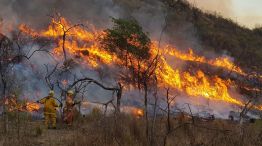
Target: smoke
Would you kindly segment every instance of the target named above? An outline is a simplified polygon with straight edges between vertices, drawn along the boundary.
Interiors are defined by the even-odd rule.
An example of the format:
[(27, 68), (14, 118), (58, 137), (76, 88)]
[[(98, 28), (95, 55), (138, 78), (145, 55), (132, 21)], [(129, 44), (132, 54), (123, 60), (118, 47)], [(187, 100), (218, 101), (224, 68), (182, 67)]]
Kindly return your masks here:
[[(39, 0), (35, 1), (29, 0), (22, 0), (24, 1), (16, 0), (0, 0), (0, 16), (3, 20), (2, 32), (7, 35), (11, 31), (7, 28), (9, 27), (13, 29), (17, 27), (19, 24), (24, 23), (37, 30), (45, 29), (48, 25), (50, 21), (50, 16), (56, 12), (60, 13), (61, 15), (69, 20), (73, 23), (86, 23), (86, 21), (91, 24), (98, 28), (102, 29), (111, 27), (111, 17), (120, 18), (133, 18), (139, 21), (140, 25), (144, 26), (146, 32), (152, 37), (158, 38), (164, 21), (164, 15), (162, 11), (162, 3), (156, 0), (148, 2), (136, 0), (128, 1), (106, 0), (73, 0), (75, 1), (67, 0), (51, 0), (53, 1)], [(46, 72), (44, 66), (45, 64), (49, 64), (53, 65), (55, 64), (49, 56), (43, 56), (42, 52), (41, 54), (36, 53), (30, 60), (34, 63), (34, 72)], [(94, 72), (90, 71), (84, 71), (79, 67), (74, 70), (78, 76), (82, 76), (83, 72), (87, 73), (90, 77), (97, 78), (97, 76)], [(87, 96), (96, 98), (101, 99), (105, 97), (104, 93), (96, 88), (96, 91), (102, 95), (94, 95), (94, 92)], [(23, 72), (30, 77), (32, 83), (38, 83), (33, 80), (40, 80), (29, 72)], [(40, 95), (44, 95), (47, 89), (44, 84), (39, 84), (39, 89), (43, 88)], [(30, 92), (34, 92), (35, 89), (27, 89), (26, 91)], [(34, 50), (40, 47), (36, 45)], [(109, 84), (114, 82), (112, 81), (107, 81)], [(91, 90), (96, 87), (90, 87), (90, 91)], [(107, 82), (104, 79), (103, 82)], [(28, 87), (30, 84), (28, 81)]]
[(74, 1), (64, 0), (51, 0), (53, 1), (39, 0), (35, 1), (29, 0), (22, 0), (24, 1), (16, 0), (0, 0), (0, 9), (1, 7), (0, 16), (6, 21), (13, 21), (14, 24), (26, 22), (29, 25), (37, 28), (46, 26), (50, 19), (47, 15), (51, 15), (55, 12), (59, 12), (61, 15), (66, 17), (74, 22), (75, 21), (83, 20), (87, 20), (97, 25), (102, 24), (108, 24), (104, 22), (107, 21), (110, 16), (114, 17), (118, 17), (119, 10), (118, 9), (111, 0), (93, 1), (95, 0), (78, 0)]
[[(112, 25), (110, 17), (121, 18), (135, 18), (149, 34), (153, 40), (158, 40), (164, 24), (166, 12), (165, 14), (163, 3), (157, 0), (148, 1), (132, 0), (61, 0), (54, 0), (50, 1), (44, 0), (11, 0), (0, 0), (0, 16), (3, 20), (2, 32), (8, 32), (9, 27), (14, 28), (21, 23), (24, 23), (36, 29), (45, 29), (50, 21), (50, 17), (47, 15), (51, 15), (55, 12), (59, 12), (63, 16), (74, 23), (84, 23), (87, 21), (99, 28), (107, 28)], [(23, 82), (22, 87), (24, 91), (23, 95), (33, 98), (40, 98), (46, 95), (48, 91), (48, 87), (44, 81), (44, 76), (46, 72), (44, 65), (47, 64), (52, 65), (49, 67), (54, 67), (55, 63), (54, 60), (47, 55), (37, 53), (31, 58), (29, 63), (19, 64), (14, 67), (14, 70), (17, 74), (19, 81)], [(170, 40), (174, 39), (179, 41), (174, 41), (178, 46), (191, 47), (199, 46), (197, 40), (194, 36), (194, 29), (192, 24), (187, 23), (180, 25), (182, 29), (173, 27), (169, 27), (174, 31), (174, 38), (170, 36)], [(112, 93), (104, 90), (92, 84), (85, 95), (89, 99), (87, 100), (105, 102), (112, 98)], [(133, 105), (141, 105), (142, 93), (138, 91), (130, 90), (126, 92), (125, 90), (123, 103)], [(199, 0), (199, 6), (206, 6), (203, 4), (208, 4), (212, 9), (219, 10), (226, 14), (230, 14), (230, 1), (225, 0), (215, 4), (205, 0), (201, 1)], [(87, 74), (91, 78), (99, 80), (97, 72), (81, 66), (77, 66), (71, 71), (78, 77), (82, 77)], [(106, 78), (102, 82), (108, 86), (115, 86), (116, 82), (114, 79)], [(67, 74), (57, 75), (55, 77), (69, 79), (69, 84), (73, 82), (74, 79)], [(183, 104), (187, 102), (193, 103), (195, 102), (183, 97), (179, 98), (180, 104)], [(34, 49), (35, 50), (40, 48), (36, 45)], [(40, 92), (36, 96), (34, 92)], [(114, 72), (108, 71), (109, 75)], [(51, 48), (53, 46), (47, 46)], [(205, 102), (201, 103), (205, 105)]]
[(262, 25), (262, 14), (258, 15), (250, 15), (244, 16), (238, 19), (237, 21), (244, 25), (245, 26), (250, 27), (248, 28), (252, 28), (261, 27)]
[(232, 0), (218, 0), (220, 1), (214, 0), (188, 0), (189, 2), (195, 6), (207, 11), (212, 12), (218, 12), (216, 13), (220, 14), (225, 17), (230, 17), (234, 16), (233, 8), (232, 4)]
[(188, 2), (189, 2), (195, 6), (205, 11), (211, 12), (215, 12), (226, 18), (230, 18), (235, 21), (241, 25), (243, 25), (249, 28), (253, 28), (262, 24), (262, 12), (259, 7), (258, 5), (261, 5), (261, 2), (255, 1), (257, 2), (248, 2), (248, 4), (244, 5), (244, 0), (235, 1), (229, 0), (188, 0)]

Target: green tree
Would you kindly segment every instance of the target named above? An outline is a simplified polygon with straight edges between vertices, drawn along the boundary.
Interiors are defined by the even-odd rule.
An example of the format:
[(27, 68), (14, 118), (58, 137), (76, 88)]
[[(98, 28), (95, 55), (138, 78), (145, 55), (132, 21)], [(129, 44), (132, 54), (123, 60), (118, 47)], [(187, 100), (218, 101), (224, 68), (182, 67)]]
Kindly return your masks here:
[(145, 60), (150, 58), (150, 52), (149, 54), (150, 46), (151, 42), (148, 36), (142, 31), (142, 27), (139, 25), (137, 21), (133, 20), (118, 19), (112, 18), (114, 25), (112, 29), (107, 29), (105, 30), (105, 34), (102, 38), (101, 45), (102, 43), (103, 48), (112, 52), (116, 54), (119, 58), (123, 59), (127, 62), (130, 55), (140, 60)]
[(144, 94), (145, 117), (146, 119), (146, 134), (149, 140), (148, 114), (147, 110), (148, 106), (148, 92), (149, 88), (156, 85), (156, 76), (155, 71), (157, 68), (159, 61), (158, 54), (153, 56), (151, 48), (151, 41), (147, 35), (147, 34), (143, 32), (142, 27), (138, 23), (138, 22), (134, 20), (116, 19), (112, 18), (114, 25), (112, 29), (106, 29), (104, 34), (101, 39), (101, 44), (103, 48), (116, 55), (122, 60), (118, 64), (128, 69), (129, 73), (124, 72), (120, 75), (121, 79), (119, 80), (124, 81), (128, 84), (132, 84), (136, 86), (139, 90), (143, 88)]
[(150, 52), (150, 47), (151, 43), (150, 39), (147, 34), (143, 32), (142, 28), (136, 20), (116, 19), (112, 18), (114, 25), (112, 29), (106, 29), (104, 34), (101, 38), (101, 44), (103, 48), (116, 55), (121, 61), (117, 64), (125, 67), (129, 70), (131, 74), (125, 74), (121, 80), (127, 82), (131, 82), (135, 85), (141, 90), (142, 83), (142, 79), (145, 73), (148, 69), (147, 66), (151, 66), (152, 60), (152, 56)]

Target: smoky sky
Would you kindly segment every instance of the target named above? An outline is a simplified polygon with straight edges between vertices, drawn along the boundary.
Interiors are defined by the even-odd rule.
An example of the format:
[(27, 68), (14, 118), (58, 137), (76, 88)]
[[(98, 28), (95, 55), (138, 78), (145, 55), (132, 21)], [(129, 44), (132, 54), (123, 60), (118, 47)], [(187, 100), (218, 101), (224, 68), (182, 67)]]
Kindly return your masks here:
[(24, 23), (34, 28), (45, 28), (51, 20), (49, 16), (57, 12), (69, 20), (74, 23), (85, 23), (87, 22), (93, 24), (98, 28), (107, 28), (111, 26), (111, 17), (120, 18), (128, 17), (137, 19), (142, 26), (147, 30), (144, 31), (150, 32), (154, 36), (161, 29), (164, 18), (162, 11), (162, 3), (158, 0), (147, 1), (135, 0), (73, 0), (0, 0), (0, 18), (2, 18), (5, 26), (16, 26), (17, 24)]
[[(9, 29), (9, 27), (24, 23), (34, 28), (44, 29), (50, 21), (50, 17), (47, 15), (52, 15), (55, 11), (74, 23), (83, 22), (87, 21), (97, 27), (108, 28), (111, 23), (110, 17), (120, 18), (121, 17), (134, 17), (142, 25), (146, 32), (149, 32), (151, 36), (155, 37), (154, 40), (159, 38), (163, 25), (165, 17), (161, 0), (0, 0), (0, 17), (4, 26), (2, 29)], [(30, 60), (30, 65), (16, 66), (18, 74), (22, 74), (20, 81), (24, 78), (29, 79), (23, 85), (25, 91), (29, 94), (33, 94), (35, 90), (41, 90), (41, 96), (46, 95), (48, 89), (44, 82), (39, 82), (39, 78), (44, 78), (38, 76), (37, 72), (43, 73), (44, 64), (52, 64), (50, 59), (42, 54), (36, 54)], [(183, 40), (181, 44), (186, 44), (185, 48), (193, 46), (198, 43), (193, 34), (193, 25), (189, 24), (183, 25), (178, 29), (175, 27), (171, 27), (170, 32), (174, 30), (174, 35), (178, 37), (176, 40)], [(102, 100), (111, 96), (94, 86), (89, 90), (93, 92), (88, 92), (88, 99), (93, 96), (97, 100)], [(78, 68), (73, 72), (79, 72), (78, 75), (86, 74), (92, 78), (97, 78), (97, 74), (89, 70), (83, 70), (82, 68)], [(131, 96), (127, 92), (123, 93), (131, 97), (133, 103), (136, 104), (134, 100), (135, 97), (139, 98), (137, 101), (142, 97), (138, 92), (130, 91)], [(222, 8), (227, 5), (228, 0), (223, 0)], [(36, 71), (32, 71), (30, 67), (32, 62)], [(172, 42), (175, 37), (169, 37)], [(174, 41), (177, 45), (181, 41)], [(34, 97), (36, 95), (27, 95), (30, 97)], [(225, 11), (231, 9), (225, 7)], [(39, 49), (36, 44), (35, 49)], [(207, 2), (209, 0), (202, 0)], [(216, 8), (217, 4), (213, 6)]]
[(232, 0), (188, 0), (190, 3), (204, 10), (210, 11), (214, 12), (214, 11), (222, 15), (222, 16), (229, 17), (233, 15), (232, 6)]
[(262, 12), (260, 8), (260, 7), (262, 3), (260, 0), (248, 0), (250, 1), (244, 0), (188, 0), (190, 3), (199, 8), (200, 8), (205, 11), (211, 12), (215, 12), (220, 15), (224, 17), (229, 18), (238, 23), (241, 25), (251, 28), (253, 28), (262, 24)]
[(108, 21), (108, 17), (118, 17), (118, 14), (121, 14), (121, 10), (110, 0), (0, 0), (0, 16), (4, 21), (12, 21), (12, 23), (26, 23), (30, 25), (34, 25), (34, 27), (40, 27), (47, 23), (50, 18), (51, 17), (47, 17), (55, 12), (59, 12), (62, 16), (66, 17), (72, 21), (80, 21), (87, 20), (93, 23), (94, 21), (97, 25), (101, 25)]

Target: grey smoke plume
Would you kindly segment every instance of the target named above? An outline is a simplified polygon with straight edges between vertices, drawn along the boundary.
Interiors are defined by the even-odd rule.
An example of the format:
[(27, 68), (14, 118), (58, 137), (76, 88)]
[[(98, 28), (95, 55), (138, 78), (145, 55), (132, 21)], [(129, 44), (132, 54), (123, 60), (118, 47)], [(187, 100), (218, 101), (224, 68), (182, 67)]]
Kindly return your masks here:
[(61, 13), (61, 15), (66, 17), (72, 21), (78, 21), (82, 20), (85, 21), (87, 20), (99, 26), (103, 24), (108, 24), (104, 22), (108, 20), (108, 16), (117, 17), (119, 12), (118, 7), (114, 5), (114, 3), (110, 0), (95, 1), (93, 0), (78, 0), (74, 1), (64, 0), (36, 0), (38, 1), (26, 0), (21, 1), (19, 0), (0, 0), (0, 9), (1, 7), (0, 16), (6, 21), (11, 21), (16, 20), (12, 23), (20, 23), (25, 22), (29, 25), (39, 28), (46, 26), (48, 24), (50, 17), (49, 19), (48, 15), (52, 15), (55, 11)]
[[(135, 18), (143, 27), (146, 32), (149, 32), (149, 34), (153, 40), (158, 40), (164, 24), (166, 15), (165, 8), (159, 0), (143, 0), (145, 1), (137, 0), (33, 0), (0, 0), (0, 16), (3, 20), (2, 32), (8, 32), (8, 27), (13, 25), (14, 27), (20, 23), (24, 23), (36, 29), (41, 29), (46, 28), (50, 20), (48, 16), (56, 11), (74, 23), (83, 22), (87, 21), (99, 28), (107, 28), (111, 26), (111, 22), (110, 17), (123, 18)], [(33, 98), (33, 99), (42, 97), (47, 94), (48, 89), (43, 80), (45, 71), (44, 64), (50, 64), (54, 66), (55, 63), (49, 57), (42, 54), (37, 54), (32, 57), (29, 63), (19, 64), (15, 67), (14, 72), (16, 72), (19, 77), (19, 81), (24, 82), (22, 87), (24, 91), (23, 95)], [(193, 25), (191, 23), (182, 24), (178, 29), (175, 25), (170, 24), (169, 37), (165, 34), (164, 37), (163, 42), (178, 44), (177, 46), (184, 48), (193, 47), (199, 47), (198, 42), (195, 37)], [(94, 85), (90, 86), (86, 94), (87, 100), (98, 101), (106, 101), (112, 97), (112, 93), (103, 90)], [(133, 104), (138, 105), (142, 103), (141, 98), (143, 93), (136, 91), (126, 91), (123, 96), (123, 104)], [(92, 78), (98, 79), (98, 76), (96, 72), (89, 69), (77, 66), (73, 71), (78, 77), (82, 77), (83, 75), (87, 75)], [(102, 81), (109, 86), (113, 86), (117, 83), (112, 79), (106, 79)], [(183, 98), (181, 98), (182, 104), (189, 101)], [(36, 92), (40, 92), (38, 95), (32, 94)], [(33, 71), (30, 62), (33, 64)], [(72, 83), (73, 78), (70, 78)], [(36, 49), (39, 47), (35, 45)]]
[(99, 28), (102, 27), (102, 28), (110, 26), (111, 22), (110, 17), (116, 17), (114, 18), (125, 17), (133, 17), (137, 19), (142, 25), (146, 26), (146, 31), (150, 32), (154, 30), (160, 30), (163, 21), (162, 4), (158, 0), (154, 0), (149, 2), (136, 0), (129, 1), (107, 0), (73, 0), (75, 1), (67, 0), (36, 0), (38, 1), (26, 0), (21, 1), (19, 0), (0, 0), (0, 18), (1, 16), (6, 27), (7, 26), (12, 23), (14, 25), (21, 23), (25, 23), (33, 27), (38, 28), (43, 28), (49, 23), (49, 19), (48, 15), (58, 12), (63, 16), (67, 18), (74, 23), (87, 21)]

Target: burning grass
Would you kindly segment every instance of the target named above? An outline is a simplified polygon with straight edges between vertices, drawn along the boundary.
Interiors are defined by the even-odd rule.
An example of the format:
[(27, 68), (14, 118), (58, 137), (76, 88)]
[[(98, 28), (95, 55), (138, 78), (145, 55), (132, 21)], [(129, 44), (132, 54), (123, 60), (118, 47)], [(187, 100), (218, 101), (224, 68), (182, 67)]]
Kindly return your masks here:
[(4, 100), (4, 104), (5, 104), (9, 112), (13, 112), (17, 111), (22, 112), (29, 112), (38, 111), (40, 109), (40, 105), (38, 103), (27, 101), (20, 101), (15, 97), (8, 97), (10, 98), (5, 98)]
[[(215, 75), (213, 76), (207, 75), (204, 71), (199, 69), (197, 72), (185, 71), (180, 70), (179, 68), (173, 67), (173, 63), (166, 60), (166, 57), (171, 57), (175, 60), (178, 59), (184, 61), (188, 61), (204, 63), (216, 67), (222, 68), (240, 75), (247, 75), (240, 67), (236, 65), (227, 57), (220, 57), (212, 59), (207, 59), (206, 57), (195, 54), (191, 48), (188, 53), (180, 51), (174, 47), (168, 45), (159, 48), (156, 41), (152, 41), (150, 48), (151, 56), (154, 57), (160, 54), (160, 63), (155, 72), (159, 81), (160, 81), (161, 87), (169, 86), (174, 89), (187, 94), (192, 97), (198, 97), (200, 96), (208, 99), (226, 102), (240, 106), (244, 106), (244, 102), (231, 94), (230, 88), (234, 86), (234, 82), (229, 79), (225, 80)], [(72, 56), (77, 56), (80, 58), (79, 63), (85, 66), (88, 66), (95, 69), (100, 67), (103, 65), (114, 66), (112, 64), (123, 65), (123, 61), (117, 55), (102, 48), (99, 39), (107, 36), (106, 32), (96, 29), (88, 30), (82, 24), (72, 25), (69, 21), (62, 17), (58, 19), (53, 19), (46, 30), (36, 31), (24, 25), (20, 25), (20, 30), (26, 34), (34, 37), (36, 36), (58, 40), (57, 45), (52, 50), (57, 58), (61, 58), (64, 55), (63, 48)], [(147, 67), (147, 64), (142, 64), (139, 66), (132, 66), (140, 70)], [(136, 46), (140, 45), (133, 42), (135, 40), (129, 40), (126, 42)], [(260, 106), (257, 106), (256, 109), (260, 109)], [(130, 65), (129, 61), (126, 65)], [(133, 56), (127, 56), (131, 58)]]
[[(40, 107), (37, 103), (29, 102), (20, 103), (16, 100), (11, 98), (4, 102), (8, 109), (9, 122), (2, 125), (10, 125), (8, 133), (2, 136), (0, 140), (0, 144), (7, 145), (117, 145), (163, 145), (166, 141), (166, 145), (261, 145), (261, 130), (260, 123), (251, 124), (247, 123), (241, 125), (223, 120), (205, 121), (200, 119), (173, 117), (168, 115), (168, 119), (171, 118), (171, 123), (166, 124), (167, 119), (163, 115), (159, 116), (154, 120), (148, 115), (147, 102), (147, 92), (151, 92), (151, 89), (147, 90), (146, 80), (151, 80), (151, 78), (145, 79), (147, 75), (145, 71), (142, 80), (138, 72), (138, 81), (143, 80), (143, 87), (134, 87), (137, 91), (144, 87), (145, 99), (145, 110), (133, 107), (128, 107), (130, 115), (125, 113), (103, 115), (99, 109), (93, 110), (92, 114), (76, 119), (74, 127), (67, 128), (59, 122), (57, 131), (45, 130), (42, 123), (31, 118), (30, 112), (37, 111)], [(144, 44), (140, 41), (139, 35), (134, 34), (128, 35), (124, 34), (123, 44), (131, 46), (131, 48), (124, 50), (125, 46), (118, 45), (120, 49), (116, 51), (108, 49), (100, 41), (108, 35), (108, 31), (104, 31), (97, 29), (88, 29), (82, 24), (73, 25), (65, 18), (59, 16), (58, 20), (54, 17), (51, 21), (49, 26), (44, 30), (34, 30), (24, 24), (20, 25), (19, 29), (24, 34), (33, 38), (43, 38), (50, 41), (51, 52), (58, 61), (64, 61), (62, 68), (66, 71), (72, 69), (68, 66), (80, 65), (85, 68), (93, 70), (97, 70), (104, 67), (108, 69), (128, 70), (129, 77), (137, 71), (146, 70), (149, 65), (148, 59), (150, 61), (156, 58), (160, 60), (153, 73), (156, 81), (158, 90), (171, 89), (191, 98), (195, 99), (199, 97), (218, 102), (228, 103), (242, 107), (245, 106), (245, 101), (235, 94), (236, 83), (229, 77), (224, 77), (208, 73), (208, 71), (200, 68), (196, 69), (188, 68), (184, 69), (175, 62), (188, 62), (206, 64), (213, 68), (218, 68), (236, 75), (246, 76), (247, 74), (244, 69), (236, 65), (231, 57), (225, 57), (209, 58), (196, 53), (190, 48), (188, 52), (177, 49), (173, 46), (168, 45), (158, 46), (158, 41), (151, 41), (145, 37)], [(67, 78), (57, 82), (58, 87), (60, 82), (65, 90), (70, 84), (70, 79)], [(120, 102), (122, 91), (122, 85), (119, 83), (121, 89), (117, 90), (117, 103), (120, 107)], [(245, 90), (256, 91), (261, 91), (249, 85)], [(253, 107), (262, 111), (262, 106), (258, 105)], [(130, 81), (127, 85), (135, 86)], [(171, 101), (168, 105), (168, 109), (170, 104), (176, 103)], [(119, 50), (127, 53), (118, 53)], [(123, 21), (127, 26), (130, 24)], [(167, 102), (169, 102), (168, 95), (167, 96)], [(117, 39), (115, 42), (120, 43)], [(46, 66), (47, 70), (48, 75), (48, 66)], [(148, 131), (151, 135), (147, 135)], [(120, 68), (124, 66), (127, 68)], [(138, 25), (137, 29), (140, 30)]]

